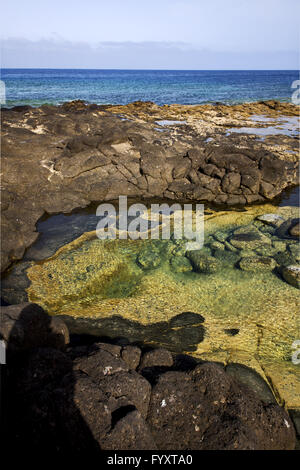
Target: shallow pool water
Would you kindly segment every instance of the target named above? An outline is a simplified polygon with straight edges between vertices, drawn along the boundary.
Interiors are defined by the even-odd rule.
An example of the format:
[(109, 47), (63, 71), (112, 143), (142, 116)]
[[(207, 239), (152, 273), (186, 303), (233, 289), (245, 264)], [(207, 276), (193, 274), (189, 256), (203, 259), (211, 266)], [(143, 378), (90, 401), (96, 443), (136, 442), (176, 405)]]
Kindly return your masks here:
[(156, 124), (159, 124), (161, 126), (167, 126), (178, 125), (187, 124), (187, 121), (183, 120), (182, 121), (176, 120), (160, 120), (156, 121)]
[(231, 128), (227, 130), (227, 136), (233, 133), (241, 133), (254, 134), (259, 136), (280, 135), (284, 135), (292, 137), (296, 137), (299, 136), (299, 118), (296, 116), (288, 117), (290, 116), (284, 116), (277, 119), (272, 118), (268, 118), (264, 116), (257, 116), (255, 115), (250, 118), (251, 120), (260, 124), (264, 123), (268, 125), (265, 127), (249, 127)]
[[(299, 263), (299, 245), (297, 241), (276, 228), (256, 219), (260, 214), (277, 213), (281, 222), (298, 217), (298, 208), (289, 206), (281, 207), (266, 205), (235, 211), (206, 210), (204, 247), (196, 253), (186, 251), (186, 241), (173, 238), (169, 240), (99, 240), (94, 233), (98, 219), (92, 210), (78, 211), (71, 215), (57, 215), (41, 221), (38, 226), (42, 233), (41, 238), (26, 252), (26, 258), (12, 268), (2, 285), (4, 299), (11, 303), (25, 293), (27, 299), (43, 306), (50, 314), (62, 316), (73, 332), (125, 337), (131, 341), (141, 341), (182, 352), (190, 352), (205, 359), (243, 363), (256, 369), (262, 376), (270, 378), (280, 400), (288, 401), (289, 405), (299, 406), (294, 389), (297, 383), (298, 368), (291, 361), (292, 345), (299, 335), (299, 290), (285, 282), (281, 275), (280, 266)], [(183, 314), (185, 324), (178, 329), (177, 325)]]

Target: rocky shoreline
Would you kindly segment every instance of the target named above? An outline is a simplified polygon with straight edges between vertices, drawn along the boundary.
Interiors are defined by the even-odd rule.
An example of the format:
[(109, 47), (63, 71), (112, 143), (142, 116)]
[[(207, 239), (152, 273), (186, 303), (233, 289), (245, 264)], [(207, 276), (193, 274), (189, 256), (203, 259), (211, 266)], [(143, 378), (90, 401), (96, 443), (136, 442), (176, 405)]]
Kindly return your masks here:
[[(2, 228), (1, 267), (3, 277), (0, 338), (6, 342), (8, 363), (4, 390), (7, 397), (8, 437), (18, 448), (34, 451), (38, 448), (59, 453), (84, 450), (185, 449), (294, 449), (299, 428), (299, 403), (295, 393), (297, 372), (290, 360), (290, 350), (297, 327), (297, 289), (300, 285), (299, 220), (295, 208), (281, 208), (276, 214), (267, 204), (299, 183), (299, 136), (287, 129), (299, 114), (299, 106), (274, 101), (228, 106), (222, 104), (195, 106), (158, 106), (150, 102), (137, 102), (124, 106), (98, 106), (76, 101), (57, 106), (19, 107), (2, 110), (2, 162), (1, 217)], [(110, 241), (104, 246), (94, 242), (95, 234), (86, 230), (68, 241), (63, 237), (49, 246), (37, 247), (34, 243), (39, 236), (36, 223), (45, 215), (68, 213), (95, 203), (116, 201), (122, 194), (134, 201), (203, 202), (205, 206), (206, 236), (203, 250), (186, 252), (179, 240), (121, 244)], [(276, 134), (256, 134), (271, 125)]]
[(117, 199), (120, 194), (133, 198), (149, 200), (156, 198), (184, 201), (201, 201), (227, 207), (265, 202), (281, 194), (284, 189), (298, 184), (298, 138), (286, 135), (267, 136), (263, 139), (244, 133), (226, 132), (230, 128), (239, 129), (246, 125), (263, 128), (267, 124), (263, 122), (254, 123), (250, 116), (260, 113), (275, 121), (279, 118), (298, 115), (298, 107), (287, 103), (268, 102), (231, 106), (218, 105), (190, 106), (157, 106), (152, 103), (137, 102), (126, 106), (105, 106), (89, 105), (79, 101), (56, 106), (43, 105), (39, 108), (24, 106), (2, 110), (2, 193), (1, 198), (2, 220), (2, 272), (14, 261), (22, 258), (25, 251), (38, 237), (35, 226), (43, 214), (67, 213), (76, 208), (85, 207), (93, 201), (109, 201)]
[(4, 380), (4, 396), (6, 400), (6, 445), (18, 452), (34, 453), (44, 451), (53, 455), (58, 455), (88, 451), (93, 453), (102, 450), (246, 450), (294, 450), (296, 443), (296, 433), (293, 424), (297, 422), (297, 414), (291, 413), (294, 423), (288, 413), (277, 404), (272, 392), (260, 376), (249, 368), (234, 363), (226, 367), (218, 363), (201, 361), (190, 356), (172, 354), (166, 349), (144, 349), (121, 338), (111, 343), (85, 337), (73, 337), (70, 342), (67, 326), (60, 320), (47, 315), (39, 305), (27, 303), (2, 308), (1, 336), (6, 343), (9, 363)]

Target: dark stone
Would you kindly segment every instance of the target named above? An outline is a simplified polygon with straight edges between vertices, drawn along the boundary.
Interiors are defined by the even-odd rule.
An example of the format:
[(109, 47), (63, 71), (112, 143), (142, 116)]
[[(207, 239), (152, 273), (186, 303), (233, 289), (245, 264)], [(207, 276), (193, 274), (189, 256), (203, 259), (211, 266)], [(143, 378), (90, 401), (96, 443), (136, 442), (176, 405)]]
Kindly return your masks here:
[(198, 366), (189, 373), (181, 372), (167, 372), (161, 375), (152, 392), (147, 421), (158, 448), (162, 450), (169, 450), (174, 449), (174, 442), (177, 450), (189, 449), (194, 450), (227, 450), (250, 449), (254, 450), (265, 449), (295, 449), (295, 433), (290, 419), (285, 411), (277, 405), (272, 403), (267, 405), (263, 402), (251, 391), (231, 378), (222, 367), (215, 364), (206, 363)]
[(134, 370), (137, 368), (140, 362), (141, 354), (141, 349), (136, 346), (133, 346), (129, 345), (122, 348), (121, 356), (123, 360), (128, 364), (129, 369)]
[(172, 355), (168, 350), (162, 349), (155, 349), (147, 352), (142, 356), (139, 368), (141, 371), (143, 368), (156, 366), (160, 366), (171, 367), (173, 364), (173, 359)]
[[(155, 197), (181, 200), (195, 200), (230, 206), (249, 204), (274, 198), (286, 188), (298, 183), (298, 163), (259, 148), (253, 138), (244, 135), (242, 147), (237, 137), (219, 138), (217, 144), (206, 145), (191, 126), (185, 126), (183, 131), (178, 130), (175, 136), (172, 127), (165, 128), (159, 139), (153, 125), (154, 116), (164, 115), (168, 109), (142, 103), (129, 105), (124, 111), (131, 109), (130, 121), (123, 120), (108, 106), (89, 105), (79, 100), (57, 106), (43, 106), (39, 108), (23, 107), (2, 110), (2, 125), (4, 130), (2, 138), (3, 202), (2, 223), (2, 270), (7, 269), (12, 262), (22, 258), (25, 251), (37, 239), (36, 223), (45, 212), (50, 213), (69, 212), (76, 208), (85, 207), (92, 201), (116, 200), (120, 194), (135, 198), (146, 198)], [(45, 155), (43, 167), (41, 165), (41, 155)], [(24, 129), (24, 115), (28, 128)], [(27, 299), (19, 296), (18, 301)], [(37, 127), (43, 131), (36, 132)]]
[(147, 415), (151, 391), (151, 386), (147, 380), (135, 371), (128, 372), (122, 372), (103, 378), (99, 383), (99, 387), (105, 395), (109, 408), (112, 412), (122, 406), (133, 405), (141, 414), (145, 419)]
[(103, 349), (98, 349), (100, 350), (91, 353), (86, 356), (77, 358), (74, 363), (74, 370), (79, 370), (83, 373), (88, 375), (98, 384), (104, 377), (118, 373), (123, 371), (128, 372), (128, 366), (123, 360), (119, 358), (107, 351)]
[(255, 392), (258, 398), (267, 404), (272, 403), (276, 404), (276, 400), (271, 390), (267, 384), (257, 372), (250, 368), (242, 364), (231, 363), (226, 366), (226, 373), (237, 380), (238, 382), (242, 383)]
[(181, 327), (199, 324), (204, 322), (205, 318), (201, 315), (197, 313), (191, 312), (184, 312), (174, 317), (170, 320), (170, 325), (172, 328)]
[(156, 450), (156, 445), (148, 426), (145, 421), (137, 410), (135, 410), (127, 414), (117, 422), (115, 426), (109, 434), (108, 433), (102, 443), (102, 448), (105, 450), (150, 450)]
[(19, 353), (23, 351), (27, 351), (33, 348), (45, 346), (54, 347), (63, 349), (69, 341), (69, 333), (66, 324), (60, 319), (50, 317), (39, 305), (32, 303), (24, 303), (22, 304), (6, 306), (1, 308), (1, 314), (0, 337), (7, 343), (9, 353)]
[[(121, 356), (136, 364), (140, 349), (132, 345), (122, 346), (106, 342), (93, 341), (91, 337), (72, 337), (70, 345), (65, 353), (52, 347), (36, 347), (36, 343), (27, 344), (27, 349), (18, 349), (22, 353), (11, 356), (7, 367), (8, 373), (1, 377), (6, 405), (4, 447), (8, 450), (13, 449), (22, 455), (33, 454), (38, 451), (45, 455), (66, 456), (81, 454), (95, 455), (102, 450), (127, 450), (158, 449), (162, 450), (211, 449), (295, 449), (295, 431), (291, 420), (286, 412), (275, 403), (268, 387), (257, 373), (246, 367), (238, 364), (230, 364), (225, 371), (224, 366), (206, 362), (184, 355), (173, 357), (169, 350), (159, 349), (143, 353), (140, 367), (141, 373), (129, 369), (130, 365), (123, 360)], [(192, 336), (202, 331), (203, 316), (192, 312), (184, 312), (171, 320), (173, 324), (160, 322), (157, 333), (160, 337), (169, 336), (172, 345), (177, 339), (171, 335), (180, 333), (187, 336), (186, 343), (196, 341)], [(31, 326), (36, 333), (37, 325), (31, 318), (46, 320), (46, 314), (30, 304), (29, 311), (18, 306), (10, 311), (12, 319), (15, 314), (15, 323), (9, 333), (8, 342), (18, 337), (13, 330), (30, 332)], [(60, 336), (60, 322), (51, 331), (52, 335)], [(52, 339), (52, 343), (60, 346), (60, 342)], [(296, 424), (297, 414), (291, 413)]]
[[(205, 329), (201, 322), (202, 317), (198, 314), (193, 314), (195, 319), (193, 324), (191, 315), (188, 315), (189, 326), (176, 327), (172, 326), (170, 322), (180, 325), (181, 321), (186, 322), (186, 311), (175, 316), (168, 322), (159, 322), (147, 325), (141, 324), (135, 321), (128, 320), (116, 315), (111, 317), (95, 319), (87, 317), (75, 318), (71, 316), (61, 316), (68, 326), (69, 330), (72, 334), (85, 334), (105, 337), (119, 341), (118, 338), (122, 337), (121, 345), (124, 346), (130, 342), (146, 344), (157, 347), (164, 347), (174, 352), (193, 351), (197, 349), (199, 342), (203, 341)], [(122, 335), (126, 332), (126, 338)]]
[(276, 236), (280, 238), (298, 238), (295, 236), (291, 235), (290, 230), (291, 229), (299, 223), (299, 219), (297, 218), (289, 218), (289, 219), (283, 222), (278, 228), (275, 233)]
[(238, 334), (240, 330), (235, 328), (230, 328), (232, 329), (224, 329), (224, 332), (228, 335), (230, 336), (234, 336)]

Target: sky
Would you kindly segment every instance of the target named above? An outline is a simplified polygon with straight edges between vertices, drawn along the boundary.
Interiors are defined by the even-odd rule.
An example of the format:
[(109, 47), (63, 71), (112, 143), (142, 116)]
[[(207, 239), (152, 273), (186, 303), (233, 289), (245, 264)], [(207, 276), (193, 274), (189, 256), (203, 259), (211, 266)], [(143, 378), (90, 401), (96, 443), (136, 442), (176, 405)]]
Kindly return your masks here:
[(25, 0), (12, 0), (2, 3), (1, 14), (3, 20), (1, 27), (1, 67), (98, 68), (222, 69), (297, 69), (299, 65), (299, 30), (300, 0), (84, 0)]

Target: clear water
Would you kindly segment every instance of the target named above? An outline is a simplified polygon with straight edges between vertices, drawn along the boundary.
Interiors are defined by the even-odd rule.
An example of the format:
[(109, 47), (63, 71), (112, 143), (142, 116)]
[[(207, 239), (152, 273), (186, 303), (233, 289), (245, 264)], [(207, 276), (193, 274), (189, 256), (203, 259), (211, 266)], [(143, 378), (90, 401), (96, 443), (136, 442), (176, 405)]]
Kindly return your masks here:
[(152, 101), (160, 105), (176, 103), (181, 104), (195, 104), (217, 102), (221, 102), (229, 104), (262, 100), (275, 99), (282, 101), (290, 101), (292, 92), (291, 85), (293, 81), (299, 79), (299, 71), (205, 71), (143, 70), (111, 70), (33, 69), (2, 69), (0, 78), (6, 82), (7, 106), (20, 105), (29, 105), (36, 106), (46, 103), (58, 104), (69, 100), (80, 99), (93, 103), (104, 104), (125, 104), (137, 100)]
[(227, 135), (230, 135), (232, 133), (240, 133), (255, 134), (260, 136), (277, 135), (284, 135), (292, 137), (296, 137), (299, 136), (299, 118), (296, 116), (290, 117), (286, 116), (282, 117), (274, 123), (274, 119), (263, 116), (252, 116), (250, 119), (255, 122), (266, 124), (266, 127), (250, 127), (232, 128), (228, 129)]

